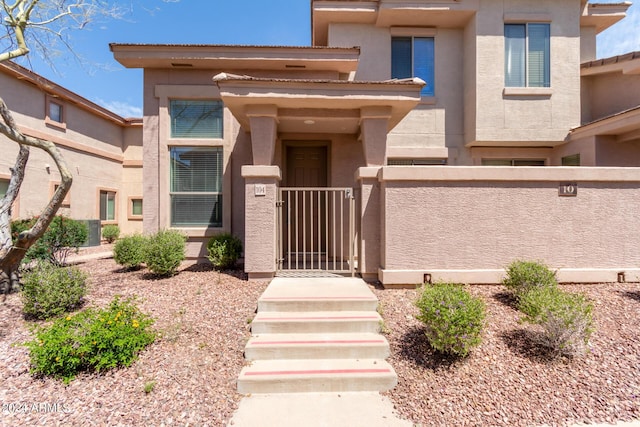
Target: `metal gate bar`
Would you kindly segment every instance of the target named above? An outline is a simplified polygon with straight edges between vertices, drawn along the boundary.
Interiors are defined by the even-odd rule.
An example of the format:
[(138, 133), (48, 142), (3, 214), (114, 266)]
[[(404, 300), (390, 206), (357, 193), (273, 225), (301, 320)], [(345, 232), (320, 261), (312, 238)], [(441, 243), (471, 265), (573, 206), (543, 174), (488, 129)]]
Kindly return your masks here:
[(352, 188), (324, 188), (284, 187), (278, 189), (278, 197), (277, 270), (324, 271), (332, 273), (346, 273), (355, 274), (354, 256), (355, 234), (355, 200)]

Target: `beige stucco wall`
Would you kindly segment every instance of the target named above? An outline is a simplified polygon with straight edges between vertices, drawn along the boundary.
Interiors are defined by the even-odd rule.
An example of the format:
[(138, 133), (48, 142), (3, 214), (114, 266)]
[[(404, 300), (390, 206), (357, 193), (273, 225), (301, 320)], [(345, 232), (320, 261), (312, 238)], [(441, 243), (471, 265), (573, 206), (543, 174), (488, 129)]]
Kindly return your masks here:
[[(580, 53), (580, 0), (558, 2), (551, 0), (533, 0), (504, 2), (500, 0), (482, 0), (480, 8), (476, 15), (476, 79), (475, 84), (476, 96), (475, 111), (465, 119), (475, 121), (467, 126), (475, 126), (477, 144), (484, 142), (505, 142), (515, 146), (519, 144), (538, 144), (542, 145), (557, 144), (563, 141), (569, 129), (580, 124), (580, 80), (579, 75)], [(551, 27), (551, 86), (548, 90), (536, 88), (506, 91), (504, 85), (504, 40), (503, 31), (505, 20), (512, 22), (526, 22), (532, 19), (550, 19)], [(468, 132), (466, 143), (473, 143)]]
[[(630, 271), (639, 276), (640, 254), (637, 249), (640, 245), (640, 180), (634, 170), (598, 168), (556, 168), (542, 170), (538, 168), (463, 168), (443, 167), (414, 169), (403, 167), (386, 167), (379, 175), (383, 195), (382, 216), (382, 231), (386, 249), (380, 262), (381, 269), (389, 273), (397, 272), (412, 273), (404, 276), (422, 279), (424, 273), (435, 273), (433, 278), (463, 276), (481, 281), (494, 276), (515, 259), (540, 260), (554, 268), (579, 270), (584, 274), (570, 277), (582, 281), (598, 281), (601, 276), (588, 276), (597, 270), (608, 270), (612, 275), (610, 279), (616, 281), (614, 271)], [(559, 197), (559, 184), (576, 181), (578, 188), (577, 197)]]
[(583, 122), (589, 122), (631, 108), (637, 107), (640, 102), (638, 94), (640, 93), (640, 78), (636, 75), (627, 75), (620, 72), (614, 72), (610, 73), (583, 77), (583, 84), (584, 88), (583, 93), (585, 97), (586, 104), (589, 108), (583, 110)]
[[(53, 141), (60, 149), (73, 175), (73, 184), (67, 197), (68, 202), (58, 212), (76, 219), (99, 219), (99, 192), (102, 188), (117, 191), (116, 208), (116, 222), (124, 233), (142, 230), (136, 221), (129, 221), (127, 215), (127, 202), (130, 195), (142, 196), (141, 179), (142, 172), (140, 168), (123, 171), (124, 158), (141, 159), (141, 127), (119, 124), (78, 106), (66, 98), (55, 98), (63, 105), (65, 126), (50, 124), (45, 121), (46, 101), (51, 96), (37, 87), (0, 72), (0, 85), (3, 89), (3, 97), (11, 110), (18, 125), (25, 134)], [(13, 212), (14, 218), (37, 215), (48, 202), (53, 190), (53, 185), (60, 182), (60, 176), (51, 158), (44, 151), (32, 148), (23, 184), (19, 196), (18, 211)], [(3, 154), (0, 158), (0, 175), (8, 176), (18, 151), (18, 145), (0, 136), (0, 144)], [(122, 154), (125, 144), (129, 148), (127, 156)]]

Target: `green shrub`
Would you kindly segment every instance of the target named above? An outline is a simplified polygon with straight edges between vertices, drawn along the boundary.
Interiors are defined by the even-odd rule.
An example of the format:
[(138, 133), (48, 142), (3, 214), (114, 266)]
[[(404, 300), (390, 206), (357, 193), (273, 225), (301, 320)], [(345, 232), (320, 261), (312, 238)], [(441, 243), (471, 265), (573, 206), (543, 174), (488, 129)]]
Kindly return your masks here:
[(557, 287), (556, 272), (550, 270), (547, 266), (539, 262), (517, 260), (511, 263), (506, 269), (507, 275), (502, 282), (517, 299), (520, 299), (533, 288), (544, 287)]
[(36, 327), (34, 331), (35, 339), (24, 344), (30, 351), (31, 373), (35, 375), (43, 375), (63, 379), (66, 384), (82, 371), (101, 371), (121, 366), (129, 366), (143, 349), (155, 340), (155, 332), (149, 328), (154, 323), (150, 317), (140, 311), (131, 299), (121, 301), (117, 296), (106, 309), (88, 309), (77, 314), (59, 318), (49, 325)]
[(22, 296), (24, 314), (38, 319), (47, 319), (75, 309), (83, 304), (86, 293), (87, 274), (76, 267), (59, 267), (49, 263), (40, 261), (32, 269), (24, 274)]
[(208, 254), (208, 258), (216, 269), (230, 269), (234, 268), (237, 261), (241, 254), (243, 249), (241, 240), (229, 233), (222, 233), (215, 236), (210, 239), (207, 246)]
[(163, 276), (170, 276), (175, 275), (180, 264), (186, 257), (186, 236), (175, 230), (161, 230), (149, 238), (145, 253), (145, 262), (148, 268), (155, 274)]
[(112, 243), (117, 240), (120, 234), (120, 230), (118, 226), (114, 224), (108, 224), (103, 227), (102, 232), (102, 236), (108, 243)]
[(416, 303), (421, 313), (416, 317), (426, 325), (426, 336), (432, 347), (441, 352), (464, 357), (468, 355), (472, 349), (481, 343), (481, 336), (484, 325), (485, 313), (485, 308), (482, 300), (469, 294), (462, 285), (450, 283), (437, 283), (431, 286), (425, 284)]
[[(84, 244), (87, 240), (88, 236), (88, 229), (85, 223), (62, 216), (56, 216), (52, 221), (42, 237), (33, 245), (29, 249), (24, 257), (23, 261), (28, 263), (33, 260), (47, 260), (56, 265), (60, 266), (65, 264), (67, 256), (73, 251), (77, 251), (80, 245)], [(29, 229), (35, 224), (37, 217), (28, 219), (13, 221), (11, 225), (12, 229), (12, 236), (14, 243), (20, 233)]]
[(542, 326), (542, 333), (539, 337), (539, 345), (548, 349), (554, 354), (572, 356), (582, 354), (586, 351), (590, 336), (594, 329), (593, 320), (593, 305), (584, 295), (565, 292), (553, 286), (533, 289), (522, 297), (519, 304), (519, 309), (525, 314), (524, 321)]
[(129, 236), (126, 236), (116, 241), (113, 251), (114, 259), (118, 264), (130, 269), (138, 268), (145, 260), (145, 252), (149, 240), (147, 237), (137, 234)]

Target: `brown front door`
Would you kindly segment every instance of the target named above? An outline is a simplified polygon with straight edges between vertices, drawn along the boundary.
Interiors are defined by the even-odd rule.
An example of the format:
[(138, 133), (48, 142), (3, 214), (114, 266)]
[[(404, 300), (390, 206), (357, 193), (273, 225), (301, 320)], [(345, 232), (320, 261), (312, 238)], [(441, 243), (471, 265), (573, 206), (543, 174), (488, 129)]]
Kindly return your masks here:
[(286, 187), (327, 187), (327, 146), (289, 146), (287, 149), (287, 166)]
[[(317, 264), (326, 253), (326, 194), (308, 190), (302, 190), (291, 193), (289, 199), (284, 202), (288, 205), (287, 223), (289, 227), (284, 247), (288, 253), (295, 253), (297, 257), (301, 256), (311, 264), (304, 266), (308, 268)], [(327, 187), (327, 146), (288, 146), (286, 150), (287, 165), (286, 187), (303, 188), (307, 189)]]

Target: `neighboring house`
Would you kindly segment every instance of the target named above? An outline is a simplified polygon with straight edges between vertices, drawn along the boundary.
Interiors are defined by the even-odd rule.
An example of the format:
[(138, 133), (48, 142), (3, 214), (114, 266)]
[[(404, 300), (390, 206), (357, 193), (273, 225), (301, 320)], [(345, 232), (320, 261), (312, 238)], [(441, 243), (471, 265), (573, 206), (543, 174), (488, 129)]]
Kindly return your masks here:
[[(4, 61), (0, 66), (0, 94), (8, 106), (20, 130), (27, 135), (52, 141), (59, 147), (73, 175), (73, 184), (59, 212), (74, 219), (85, 220), (100, 220), (100, 224), (118, 224), (124, 234), (142, 232), (142, 119), (125, 119), (14, 63)], [(31, 148), (24, 180), (12, 211), (12, 218), (26, 218), (39, 215), (60, 182), (60, 176), (54, 161), (42, 150)], [(0, 135), (0, 146), (3, 154), (0, 158), (0, 195), (4, 195), (19, 148), (17, 144)]]

